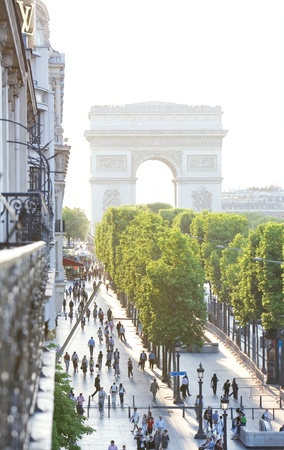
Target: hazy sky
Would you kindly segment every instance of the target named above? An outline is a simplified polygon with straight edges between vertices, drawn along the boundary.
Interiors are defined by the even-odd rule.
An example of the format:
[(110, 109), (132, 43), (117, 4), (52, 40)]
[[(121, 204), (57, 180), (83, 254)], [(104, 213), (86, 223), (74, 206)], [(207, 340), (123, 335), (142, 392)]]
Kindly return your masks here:
[[(229, 131), (223, 141), (222, 164), (223, 190), (234, 188), (275, 184), (284, 188), (283, 176), (284, 156), (283, 150), (284, 92), (284, 56), (283, 0), (44, 0), (50, 15), (50, 42), (54, 49), (66, 55), (64, 113), (64, 136), (72, 147), (66, 186), (64, 204), (70, 207), (80, 207), (90, 214), (89, 153), (89, 144), (84, 137), (85, 130), (89, 129), (88, 113), (93, 105), (124, 104), (148, 101), (159, 101), (179, 103), (190, 105), (221, 105), (223, 112), (223, 128)], [(172, 202), (171, 174), (166, 165), (164, 172), (159, 163), (159, 168), (138, 170), (137, 202), (162, 200)], [(157, 198), (153, 194), (160, 187), (163, 194)], [(158, 172), (162, 175), (162, 180), (158, 180)]]

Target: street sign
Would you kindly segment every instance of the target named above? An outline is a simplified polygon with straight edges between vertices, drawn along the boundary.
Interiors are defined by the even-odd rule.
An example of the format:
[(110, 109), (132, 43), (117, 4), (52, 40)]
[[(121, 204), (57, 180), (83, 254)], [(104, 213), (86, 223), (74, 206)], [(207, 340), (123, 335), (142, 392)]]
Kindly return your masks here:
[(182, 376), (186, 375), (186, 372), (185, 371), (181, 371), (179, 372), (170, 372), (170, 376)]

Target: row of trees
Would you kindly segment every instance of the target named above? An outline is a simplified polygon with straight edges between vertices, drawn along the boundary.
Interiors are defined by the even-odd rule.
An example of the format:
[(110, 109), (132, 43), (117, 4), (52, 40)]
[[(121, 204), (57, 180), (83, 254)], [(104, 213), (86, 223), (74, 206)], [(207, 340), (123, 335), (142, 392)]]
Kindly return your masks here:
[(143, 329), (155, 344), (171, 345), (179, 337), (185, 344), (198, 346), (202, 344), (203, 328), (206, 317), (203, 288), (205, 280), (210, 282), (213, 294), (234, 311), (235, 318), (243, 325), (261, 319), (263, 327), (267, 330), (284, 328), (283, 275), (283, 265), (276, 262), (283, 261), (284, 224), (273, 222), (263, 223), (252, 229), (249, 220), (245, 215), (236, 214), (203, 212), (199, 213), (190, 210), (167, 208), (160, 209), (143, 206), (125, 206), (109, 208), (97, 226), (95, 239), (97, 256), (104, 264), (106, 270), (114, 281), (119, 291), (125, 292), (138, 309), (143, 325)]
[(114, 281), (119, 291), (124, 292), (139, 310), (139, 317), (143, 325), (143, 331), (155, 345), (163, 345), (170, 349), (178, 338), (189, 346), (202, 345), (203, 329), (206, 318), (206, 310), (203, 291), (204, 279), (204, 272), (193, 250), (192, 242), (181, 231), (177, 226), (170, 227), (165, 219), (159, 214), (154, 213), (147, 208), (137, 207), (120, 207), (118, 208), (109, 208), (95, 232), (96, 252), (99, 259), (104, 263), (106, 270)]

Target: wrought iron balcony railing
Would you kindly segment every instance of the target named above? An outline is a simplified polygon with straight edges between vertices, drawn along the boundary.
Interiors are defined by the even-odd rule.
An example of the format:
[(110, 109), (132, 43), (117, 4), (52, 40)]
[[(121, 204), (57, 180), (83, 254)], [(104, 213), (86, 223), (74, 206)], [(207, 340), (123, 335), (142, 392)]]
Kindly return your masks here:
[(29, 192), (25, 193), (3, 193), (1, 198), (5, 200), (0, 203), (0, 249), (19, 246), (39, 241), (43, 241), (49, 244), (52, 239), (52, 227), (53, 213), (46, 205), (43, 195), (39, 192)]

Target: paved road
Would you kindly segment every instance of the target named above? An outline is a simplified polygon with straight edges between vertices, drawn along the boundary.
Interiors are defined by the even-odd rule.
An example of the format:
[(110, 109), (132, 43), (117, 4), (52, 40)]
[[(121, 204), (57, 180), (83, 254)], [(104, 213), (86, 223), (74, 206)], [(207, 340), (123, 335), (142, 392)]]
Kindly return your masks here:
[[(115, 379), (113, 369), (108, 369), (103, 362), (101, 373), (101, 384), (108, 393), (113, 382), (122, 382), (126, 390), (124, 407), (119, 406), (119, 397), (116, 406), (110, 408), (110, 415), (106, 406), (103, 417), (99, 413), (96, 395), (94, 400), (90, 400), (91, 404), (89, 418), (86, 423), (97, 431), (91, 435), (83, 437), (79, 444), (83, 450), (106, 450), (112, 438), (120, 450), (125, 443), (127, 450), (136, 449), (136, 443), (131, 432), (132, 426), (128, 418), (130, 409), (132, 413), (134, 403), (138, 408), (140, 417), (150, 409), (155, 420), (161, 415), (165, 420), (171, 442), (168, 450), (187, 450), (196, 449), (205, 441), (194, 439), (198, 426), (193, 409), (186, 409), (183, 418), (183, 411), (173, 405), (173, 393), (166, 384), (162, 383), (160, 371), (154, 366), (154, 371), (149, 369), (147, 361), (144, 373), (138, 367), (138, 359), (143, 348), (142, 343), (131, 321), (127, 319), (126, 313), (112, 291), (106, 292), (105, 286), (101, 285), (100, 290), (95, 300), (105, 313), (109, 307), (112, 309), (116, 324), (120, 320), (126, 328), (126, 343), (119, 342), (115, 327), (114, 331), (115, 346), (120, 352), (120, 363), (121, 373), (119, 379)], [(201, 361), (205, 370), (203, 386), (204, 406), (210, 405), (221, 413), (220, 404), (221, 389), (226, 379), (232, 380), (235, 376), (239, 385), (239, 397), (245, 407), (249, 425), (258, 430), (258, 421), (262, 413), (261, 409), (255, 410), (255, 420), (253, 421), (251, 408), (258, 407), (261, 394), (263, 408), (278, 408), (275, 398), (271, 395), (269, 390), (263, 390), (252, 373), (239, 361), (229, 349), (219, 342), (219, 354), (181, 353), (180, 362), (180, 370), (187, 372), (190, 382), (189, 388), (192, 396), (186, 399), (186, 406), (193, 406), (198, 389), (197, 369)], [(66, 350), (71, 354), (76, 351), (81, 359), (85, 354), (89, 358), (88, 340), (93, 336), (96, 342), (94, 353), (95, 362), (99, 350), (103, 351), (105, 361), (105, 343), (99, 344), (96, 333), (100, 324), (91, 318), (83, 331), (79, 326)], [(87, 405), (89, 396), (94, 390), (94, 379), (99, 370), (92, 375), (88, 372), (84, 378), (82, 371), (74, 374), (71, 366), (69, 371), (76, 396), (82, 391)], [(57, 336), (57, 344), (62, 345), (74, 325), (62, 314), (58, 321)], [(230, 399), (228, 422), (228, 450), (245, 448), (240, 442), (231, 440), (231, 415), (240, 404), (240, 400), (236, 401)], [(155, 376), (158, 380), (160, 386), (156, 402), (152, 403), (152, 395), (150, 391), (150, 384)], [(273, 429), (278, 430), (284, 421), (284, 412), (277, 409)], [(220, 380), (216, 397), (210, 387), (210, 379), (215, 372)], [(134, 362), (134, 378), (129, 379), (127, 375), (127, 361), (130, 356)], [(90, 282), (87, 286), (90, 295), (92, 291)], [(208, 335), (213, 341), (218, 342), (215, 337)]]

